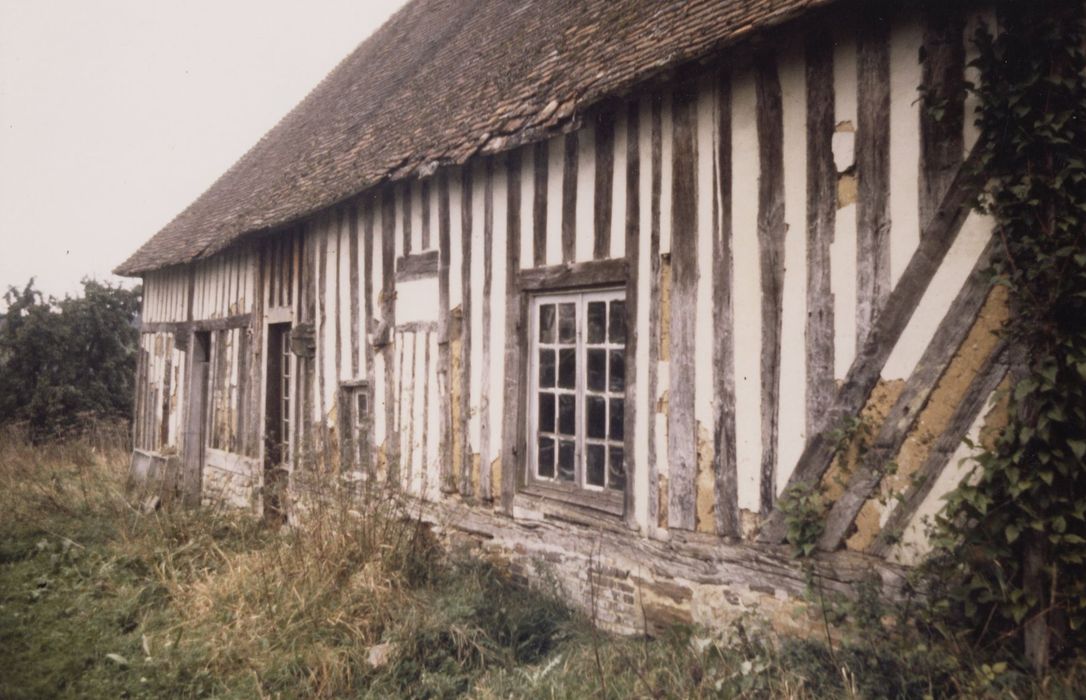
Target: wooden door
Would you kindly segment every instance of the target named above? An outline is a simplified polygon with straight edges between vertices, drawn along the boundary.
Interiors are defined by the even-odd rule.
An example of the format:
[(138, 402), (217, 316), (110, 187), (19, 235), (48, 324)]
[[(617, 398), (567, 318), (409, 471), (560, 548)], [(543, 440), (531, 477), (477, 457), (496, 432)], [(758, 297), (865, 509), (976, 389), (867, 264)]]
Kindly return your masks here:
[(191, 358), (188, 394), (188, 409), (185, 422), (183, 453), (183, 474), (181, 488), (183, 502), (189, 506), (198, 506), (201, 500), (202, 482), (202, 472), (206, 439), (207, 412), (208, 400), (210, 356), (210, 333), (196, 331), (193, 335), (191, 346)]

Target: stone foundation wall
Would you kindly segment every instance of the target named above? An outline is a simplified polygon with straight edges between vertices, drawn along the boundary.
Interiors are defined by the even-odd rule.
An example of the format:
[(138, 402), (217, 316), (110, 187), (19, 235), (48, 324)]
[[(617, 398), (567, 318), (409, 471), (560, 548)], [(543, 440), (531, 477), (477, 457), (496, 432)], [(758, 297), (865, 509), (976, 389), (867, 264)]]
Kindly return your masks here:
[(258, 511), (260, 504), (259, 489), (261, 485), (261, 477), (250, 472), (242, 472), (205, 465), (203, 476), (202, 501), (204, 505), (224, 505)]
[[(619, 527), (609, 530), (552, 518), (537, 520), (516, 519), (483, 508), (449, 504), (419, 504), (422, 516), (451, 550), (479, 554), (508, 571), (518, 581), (528, 586), (556, 587), (562, 598), (585, 612), (603, 628), (621, 634), (656, 634), (677, 623), (721, 630), (738, 618), (752, 615), (764, 619), (775, 631), (797, 634), (821, 633), (821, 620), (811, 616), (802, 600), (807, 588), (807, 575), (784, 548), (727, 543), (714, 537), (687, 532), (684, 539), (654, 540)], [(897, 596), (906, 570), (857, 553), (843, 552), (818, 556), (814, 564), (826, 592), (854, 597), (857, 582), (873, 577), (881, 583), (885, 596)]]

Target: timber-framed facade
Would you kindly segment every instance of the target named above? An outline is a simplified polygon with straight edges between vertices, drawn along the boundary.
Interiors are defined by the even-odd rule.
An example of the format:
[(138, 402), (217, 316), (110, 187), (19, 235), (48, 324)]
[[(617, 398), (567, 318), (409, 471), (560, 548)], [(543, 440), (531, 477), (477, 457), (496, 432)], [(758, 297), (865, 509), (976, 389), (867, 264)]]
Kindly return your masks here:
[[(1007, 309), (984, 275), (992, 224), (970, 208), (984, 177), (968, 164), (978, 138), (964, 89), (971, 31), (996, 16), (984, 6), (781, 0), (677, 3), (534, 3), (513, 14), (504, 0), (476, 4), (415, 0), (365, 43), (201, 198), (118, 269), (143, 278), (145, 294), (135, 422), (136, 459), (171, 465), (191, 500), (221, 499), (286, 518), (298, 473), (392, 484), (445, 532), (501, 554), (515, 571), (530, 575), (530, 560), (546, 560), (577, 599), (591, 596), (603, 623), (634, 631), (644, 619), (717, 622), (752, 606), (779, 611), (805, 580), (788, 558), (780, 498), (790, 484), (823, 485), (831, 502), (815, 566), (839, 591), (875, 571), (890, 592), (925, 547), (924, 522), (961, 476), (966, 437), (981, 440), (1010, 361), (997, 333)], [(396, 75), (456, 123), (437, 128), (425, 109), (396, 125), (397, 93), (386, 78)], [(483, 37), (495, 23), (523, 43), (525, 67)], [(465, 65), (449, 87), (428, 79), (455, 64), (459, 52)]]

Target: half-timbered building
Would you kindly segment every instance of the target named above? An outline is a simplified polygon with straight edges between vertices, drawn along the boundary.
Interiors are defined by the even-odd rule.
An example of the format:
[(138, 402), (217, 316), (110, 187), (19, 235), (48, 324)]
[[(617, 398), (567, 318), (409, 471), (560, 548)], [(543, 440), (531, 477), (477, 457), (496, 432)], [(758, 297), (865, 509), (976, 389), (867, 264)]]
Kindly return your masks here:
[(527, 577), (538, 560), (614, 629), (640, 629), (642, 620), (718, 621), (752, 606), (778, 611), (806, 580), (789, 558), (782, 498), (792, 484), (824, 489), (828, 504), (816, 565), (828, 587), (841, 590), (874, 572), (891, 593), (925, 546), (924, 523), (961, 476), (968, 446), (997, 422), (993, 396), (1009, 364), (998, 334), (1006, 304), (985, 276), (992, 224), (970, 208), (983, 177), (968, 162), (978, 135), (966, 90), (971, 32), (994, 15), (970, 3), (890, 3), (847, 0), (534, 0), (413, 0), (360, 46), (206, 192), (117, 269), (145, 284), (133, 461), (177, 476), (178, 488), (191, 500), (223, 499), (274, 516), (291, 511), (297, 483), (345, 480), (395, 487), (445, 536), (484, 548)]

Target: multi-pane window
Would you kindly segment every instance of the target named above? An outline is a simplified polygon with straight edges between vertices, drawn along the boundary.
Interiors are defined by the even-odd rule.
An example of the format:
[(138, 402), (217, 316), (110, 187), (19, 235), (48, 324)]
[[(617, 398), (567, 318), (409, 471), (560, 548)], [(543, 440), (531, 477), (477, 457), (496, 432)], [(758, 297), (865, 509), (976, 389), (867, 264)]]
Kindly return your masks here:
[(531, 338), (529, 429), (529, 482), (542, 486), (607, 493), (621, 493), (626, 486), (623, 451), (625, 378), (626, 312), (623, 290), (605, 290), (535, 296), (530, 306)]
[(341, 393), (340, 416), (340, 428), (344, 437), (350, 439), (351, 452), (344, 455), (344, 459), (350, 459), (357, 468), (369, 469), (369, 439), (370, 411), (368, 384), (363, 381), (342, 382), (340, 389)]

